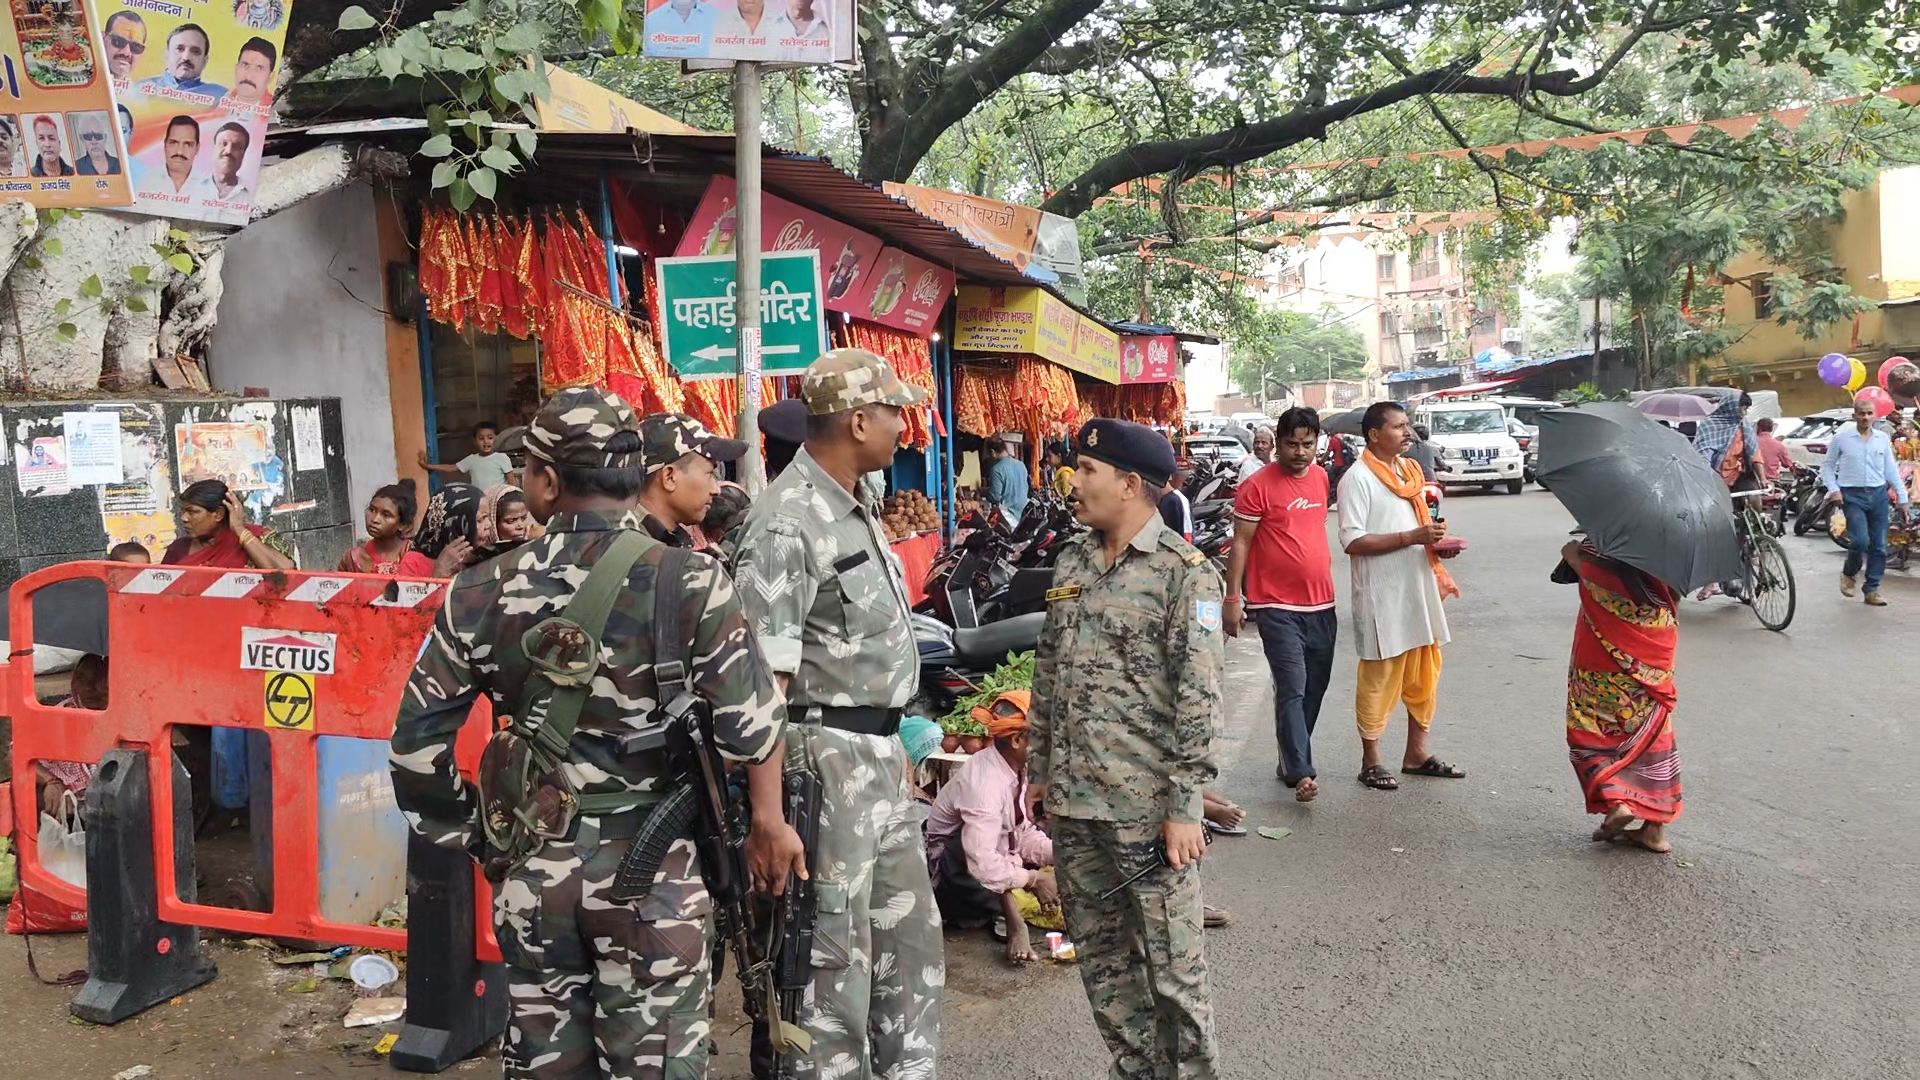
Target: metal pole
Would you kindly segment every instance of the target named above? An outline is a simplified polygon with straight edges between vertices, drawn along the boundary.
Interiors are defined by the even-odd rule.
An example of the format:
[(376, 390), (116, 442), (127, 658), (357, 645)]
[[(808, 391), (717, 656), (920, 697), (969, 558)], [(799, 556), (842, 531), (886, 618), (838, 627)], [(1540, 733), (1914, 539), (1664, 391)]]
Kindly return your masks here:
[(760, 379), (761, 207), (762, 182), (761, 153), (762, 78), (757, 62), (740, 61), (734, 64), (732, 90), (736, 132), (735, 169), (736, 191), (736, 289), (738, 436), (751, 450), (742, 460), (740, 482), (750, 497), (757, 497), (765, 486), (765, 468), (758, 425)]
[(1591, 380), (1597, 392), (1600, 388), (1601, 352), (1602, 330), (1601, 315), (1602, 299), (1600, 295), (1595, 296), (1593, 350), (1591, 361)]
[(604, 169), (600, 177), (600, 202), (599, 229), (602, 242), (605, 249), (609, 277), (608, 290), (608, 299), (617, 308), (622, 306), (623, 293), (616, 234), (614, 230), (611, 209), (610, 186)]

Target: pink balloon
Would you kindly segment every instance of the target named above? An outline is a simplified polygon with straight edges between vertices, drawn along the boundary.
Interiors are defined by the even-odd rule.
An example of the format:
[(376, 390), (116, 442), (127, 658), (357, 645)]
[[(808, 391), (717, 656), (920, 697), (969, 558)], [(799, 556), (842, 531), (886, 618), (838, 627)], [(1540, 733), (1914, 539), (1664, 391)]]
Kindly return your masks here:
[(1911, 363), (1907, 358), (1898, 355), (1889, 357), (1878, 367), (1877, 382), (1883, 389), (1888, 388), (1889, 378), (1893, 369), (1899, 365)]
[(1867, 387), (1859, 391), (1854, 398), (1855, 405), (1866, 404), (1872, 408), (1876, 419), (1883, 418), (1892, 412), (1895, 406), (1891, 396), (1885, 389), (1878, 387)]

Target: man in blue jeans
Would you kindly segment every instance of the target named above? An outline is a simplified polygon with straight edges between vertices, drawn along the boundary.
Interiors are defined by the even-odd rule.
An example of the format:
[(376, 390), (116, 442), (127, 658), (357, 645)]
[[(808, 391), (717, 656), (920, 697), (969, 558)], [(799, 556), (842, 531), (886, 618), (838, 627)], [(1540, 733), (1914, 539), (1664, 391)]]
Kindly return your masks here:
[(1888, 435), (1874, 427), (1875, 417), (1872, 406), (1856, 402), (1852, 414), (1854, 426), (1840, 430), (1831, 438), (1821, 474), (1830, 501), (1843, 505), (1851, 547), (1842, 572), (1841, 589), (1843, 596), (1855, 596), (1856, 578), (1865, 563), (1864, 602), (1872, 607), (1887, 605), (1879, 592), (1886, 561), (1890, 514), (1888, 492), (1893, 491), (1904, 515), (1910, 511), (1909, 500)]
[(1296, 407), (1278, 418), (1276, 458), (1239, 485), (1235, 497), (1235, 533), (1227, 569), (1223, 616), (1226, 631), (1237, 636), (1249, 613), (1257, 625), (1274, 680), (1276, 738), (1280, 749), (1276, 777), (1294, 788), (1297, 801), (1310, 802), (1318, 793), (1310, 742), (1330, 676), (1338, 632), (1327, 528), (1329, 477), (1315, 461), (1320, 428), (1316, 412)]

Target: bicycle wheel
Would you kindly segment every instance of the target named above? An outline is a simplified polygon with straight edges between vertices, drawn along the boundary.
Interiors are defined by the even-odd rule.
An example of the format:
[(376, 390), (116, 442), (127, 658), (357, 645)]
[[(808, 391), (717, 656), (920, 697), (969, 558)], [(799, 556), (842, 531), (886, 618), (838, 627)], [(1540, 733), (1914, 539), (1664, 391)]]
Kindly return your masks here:
[(1746, 560), (1748, 601), (1762, 625), (1772, 631), (1782, 631), (1789, 625), (1795, 613), (1797, 598), (1793, 574), (1782, 547), (1771, 537), (1760, 536), (1751, 538), (1751, 551)]

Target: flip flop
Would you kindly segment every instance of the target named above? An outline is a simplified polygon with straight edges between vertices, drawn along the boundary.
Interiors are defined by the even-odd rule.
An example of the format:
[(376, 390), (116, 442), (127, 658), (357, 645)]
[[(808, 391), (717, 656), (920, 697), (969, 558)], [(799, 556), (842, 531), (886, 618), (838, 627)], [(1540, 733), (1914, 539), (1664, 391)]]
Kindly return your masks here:
[(1227, 826), (1210, 819), (1203, 819), (1203, 825), (1210, 831), (1223, 836), (1243, 836), (1248, 833), (1244, 825)]
[(1365, 767), (1358, 777), (1359, 782), (1366, 786), (1379, 790), (1388, 791), (1397, 790), (1399, 783), (1397, 779), (1381, 765), (1374, 765)]
[(1429, 756), (1423, 763), (1413, 768), (1402, 768), (1401, 772), (1405, 774), (1445, 778), (1465, 778), (1467, 774), (1463, 769), (1445, 762), (1433, 756)]

